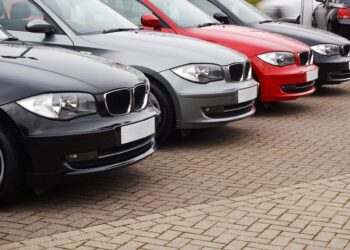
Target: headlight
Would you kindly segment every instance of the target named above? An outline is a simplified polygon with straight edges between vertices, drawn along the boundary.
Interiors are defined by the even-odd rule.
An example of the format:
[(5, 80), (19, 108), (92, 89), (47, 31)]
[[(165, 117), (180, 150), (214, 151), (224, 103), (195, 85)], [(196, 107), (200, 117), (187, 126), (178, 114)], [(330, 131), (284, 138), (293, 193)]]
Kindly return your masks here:
[(320, 54), (328, 56), (340, 55), (340, 47), (338, 45), (330, 44), (320, 44), (322, 45), (318, 45), (311, 47), (312, 50)]
[(275, 66), (283, 66), (292, 65), (296, 63), (294, 54), (289, 52), (269, 52), (271, 53), (261, 54), (263, 55), (258, 55), (259, 58), (264, 61)]
[(29, 111), (41, 116), (52, 119), (62, 120), (66, 120), (85, 115), (92, 114), (96, 113), (96, 103), (94, 98), (92, 95), (84, 93), (55, 93), (53, 94), (44, 94), (24, 99), (16, 102), (21, 106)]
[(222, 67), (218, 65), (206, 64), (192, 64), (190, 65), (182, 66), (171, 70), (173, 72), (179, 76), (187, 80), (198, 83), (208, 83), (214, 81), (218, 81), (223, 79), (224, 75)]

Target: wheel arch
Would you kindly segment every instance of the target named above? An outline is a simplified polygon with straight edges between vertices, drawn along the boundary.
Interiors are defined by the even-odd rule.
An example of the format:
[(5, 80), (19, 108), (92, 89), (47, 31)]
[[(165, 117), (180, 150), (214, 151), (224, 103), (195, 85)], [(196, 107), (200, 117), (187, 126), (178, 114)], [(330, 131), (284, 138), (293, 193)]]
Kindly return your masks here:
[(13, 131), (13, 135), (15, 136), (16, 140), (20, 146), (21, 147), (20, 150), (25, 153), (24, 154), (23, 156), (27, 161), (27, 163), (25, 167), (25, 170), (30, 170), (31, 168), (31, 161), (32, 163), (30, 156), (29, 149), (25, 140), (20, 130), (17, 125), (11, 117), (0, 107), (0, 124), (8, 128), (12, 131)]
[(176, 114), (176, 118), (182, 117), (181, 116), (180, 105), (179, 101), (178, 96), (173, 88), (169, 82), (162, 76), (158, 73), (148, 68), (137, 66), (132, 66), (135, 68), (145, 74), (148, 79), (152, 82), (155, 83), (163, 90), (165, 94), (169, 96), (173, 105)]

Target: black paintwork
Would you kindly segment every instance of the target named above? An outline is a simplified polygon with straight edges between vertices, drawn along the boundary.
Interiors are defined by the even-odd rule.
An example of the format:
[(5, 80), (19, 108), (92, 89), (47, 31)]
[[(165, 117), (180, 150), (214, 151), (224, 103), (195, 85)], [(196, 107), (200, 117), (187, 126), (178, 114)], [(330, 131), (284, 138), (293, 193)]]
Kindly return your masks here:
[[(296, 24), (278, 21), (269, 20), (269, 19), (264, 20), (265, 15), (261, 14), (262, 18), (262, 22), (248, 23), (245, 21), (245, 17), (237, 16), (217, 0), (204, 0), (210, 2), (227, 15), (230, 24), (250, 27), (279, 34), (290, 37), (305, 43), (311, 47), (312, 46), (322, 44), (335, 44), (342, 46), (350, 44), (349, 40), (333, 33), (309, 27), (307, 27)], [(314, 57), (314, 64), (320, 67), (320, 71), (319, 84), (332, 84), (341, 83), (350, 80), (350, 78), (347, 78), (339, 80), (330, 79), (329, 74), (333, 72), (337, 67), (349, 69), (350, 57), (338, 56), (329, 57), (318, 54)]]
[(346, 7), (350, 8), (350, 0), (332, 0), (328, 1), (322, 3), (318, 5), (313, 14), (314, 24), (317, 28), (330, 31), (340, 35), (349, 39), (350, 39), (350, 20), (348, 19), (344, 20), (340, 20), (337, 18), (340, 7)]
[[(125, 125), (142, 121), (156, 116), (158, 112), (152, 105), (141, 111), (122, 116), (114, 117), (106, 115), (103, 94), (119, 88), (131, 88), (138, 84), (147, 80), (143, 74), (131, 68), (107, 60), (78, 53), (58, 48), (52, 48), (17, 42), (10, 42), (2, 41), (0, 45), (0, 119), (8, 120), (7, 124), (19, 132), (21, 140), (31, 162), (28, 166), (27, 173), (36, 182), (52, 182), (51, 177), (73, 174), (81, 174), (102, 171), (131, 164), (153, 153), (155, 146), (153, 136), (149, 137), (147, 146), (143, 147), (143, 151), (138, 151), (142, 144), (133, 143), (129, 154), (119, 162), (85, 170), (71, 168), (65, 161), (65, 155), (111, 149), (117, 152), (129, 144), (121, 146), (120, 128)], [(98, 108), (97, 114), (77, 118), (67, 121), (61, 121), (44, 118), (30, 112), (18, 105), (16, 101), (29, 97), (46, 93), (54, 93), (56, 92), (79, 92), (90, 93), (95, 97)]]

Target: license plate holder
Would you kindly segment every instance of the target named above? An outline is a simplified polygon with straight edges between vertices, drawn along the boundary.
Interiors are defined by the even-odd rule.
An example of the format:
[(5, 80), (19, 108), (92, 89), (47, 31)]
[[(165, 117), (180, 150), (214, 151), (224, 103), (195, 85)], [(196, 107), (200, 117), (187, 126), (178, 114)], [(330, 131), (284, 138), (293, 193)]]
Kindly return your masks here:
[(154, 134), (155, 134), (155, 119), (153, 116), (153, 118), (129, 125), (128, 125), (121, 127), (121, 144), (125, 144), (145, 138)]
[(258, 87), (256, 86), (248, 88), (244, 89), (242, 89), (238, 90), (238, 103), (242, 103), (250, 101), (252, 101), (257, 98), (258, 91)]
[(318, 70), (313, 70), (306, 72), (306, 82), (310, 82), (318, 79)]

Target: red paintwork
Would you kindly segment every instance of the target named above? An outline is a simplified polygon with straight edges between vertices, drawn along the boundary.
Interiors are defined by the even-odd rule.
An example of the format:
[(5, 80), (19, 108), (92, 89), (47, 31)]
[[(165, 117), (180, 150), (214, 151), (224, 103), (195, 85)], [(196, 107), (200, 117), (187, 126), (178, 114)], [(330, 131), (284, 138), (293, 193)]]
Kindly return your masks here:
[(350, 19), (350, 8), (346, 7), (339, 7), (338, 9), (338, 13), (337, 18), (340, 20)]
[(149, 27), (152, 27), (156, 29), (156, 28), (160, 28), (161, 24), (160, 25), (160, 20), (155, 16), (152, 14), (144, 14), (146, 15), (142, 16), (141, 21), (142, 25)]
[[(306, 72), (318, 69), (315, 65), (302, 66), (296, 54), (310, 50), (307, 45), (298, 41), (284, 36), (249, 28), (230, 25), (222, 25), (199, 28), (189, 28), (185, 29), (178, 26), (173, 22), (162, 12), (147, 0), (139, 0), (144, 4), (165, 22), (171, 28), (158, 28), (157, 31), (173, 33), (196, 38), (208, 41), (225, 46), (240, 52), (245, 55), (251, 60), (253, 69), (260, 83), (260, 96), (262, 102), (272, 102), (294, 100), (299, 97), (311, 94), (315, 92), (315, 88), (304, 92), (294, 94), (286, 93), (281, 90), (281, 85), (294, 84), (301, 84), (306, 82)], [(267, 53), (273, 51), (283, 51), (295, 53), (296, 58), (296, 64), (282, 67), (273, 66), (256, 57), (261, 54)], [(154, 30), (153, 28), (144, 26), (144, 30)]]

